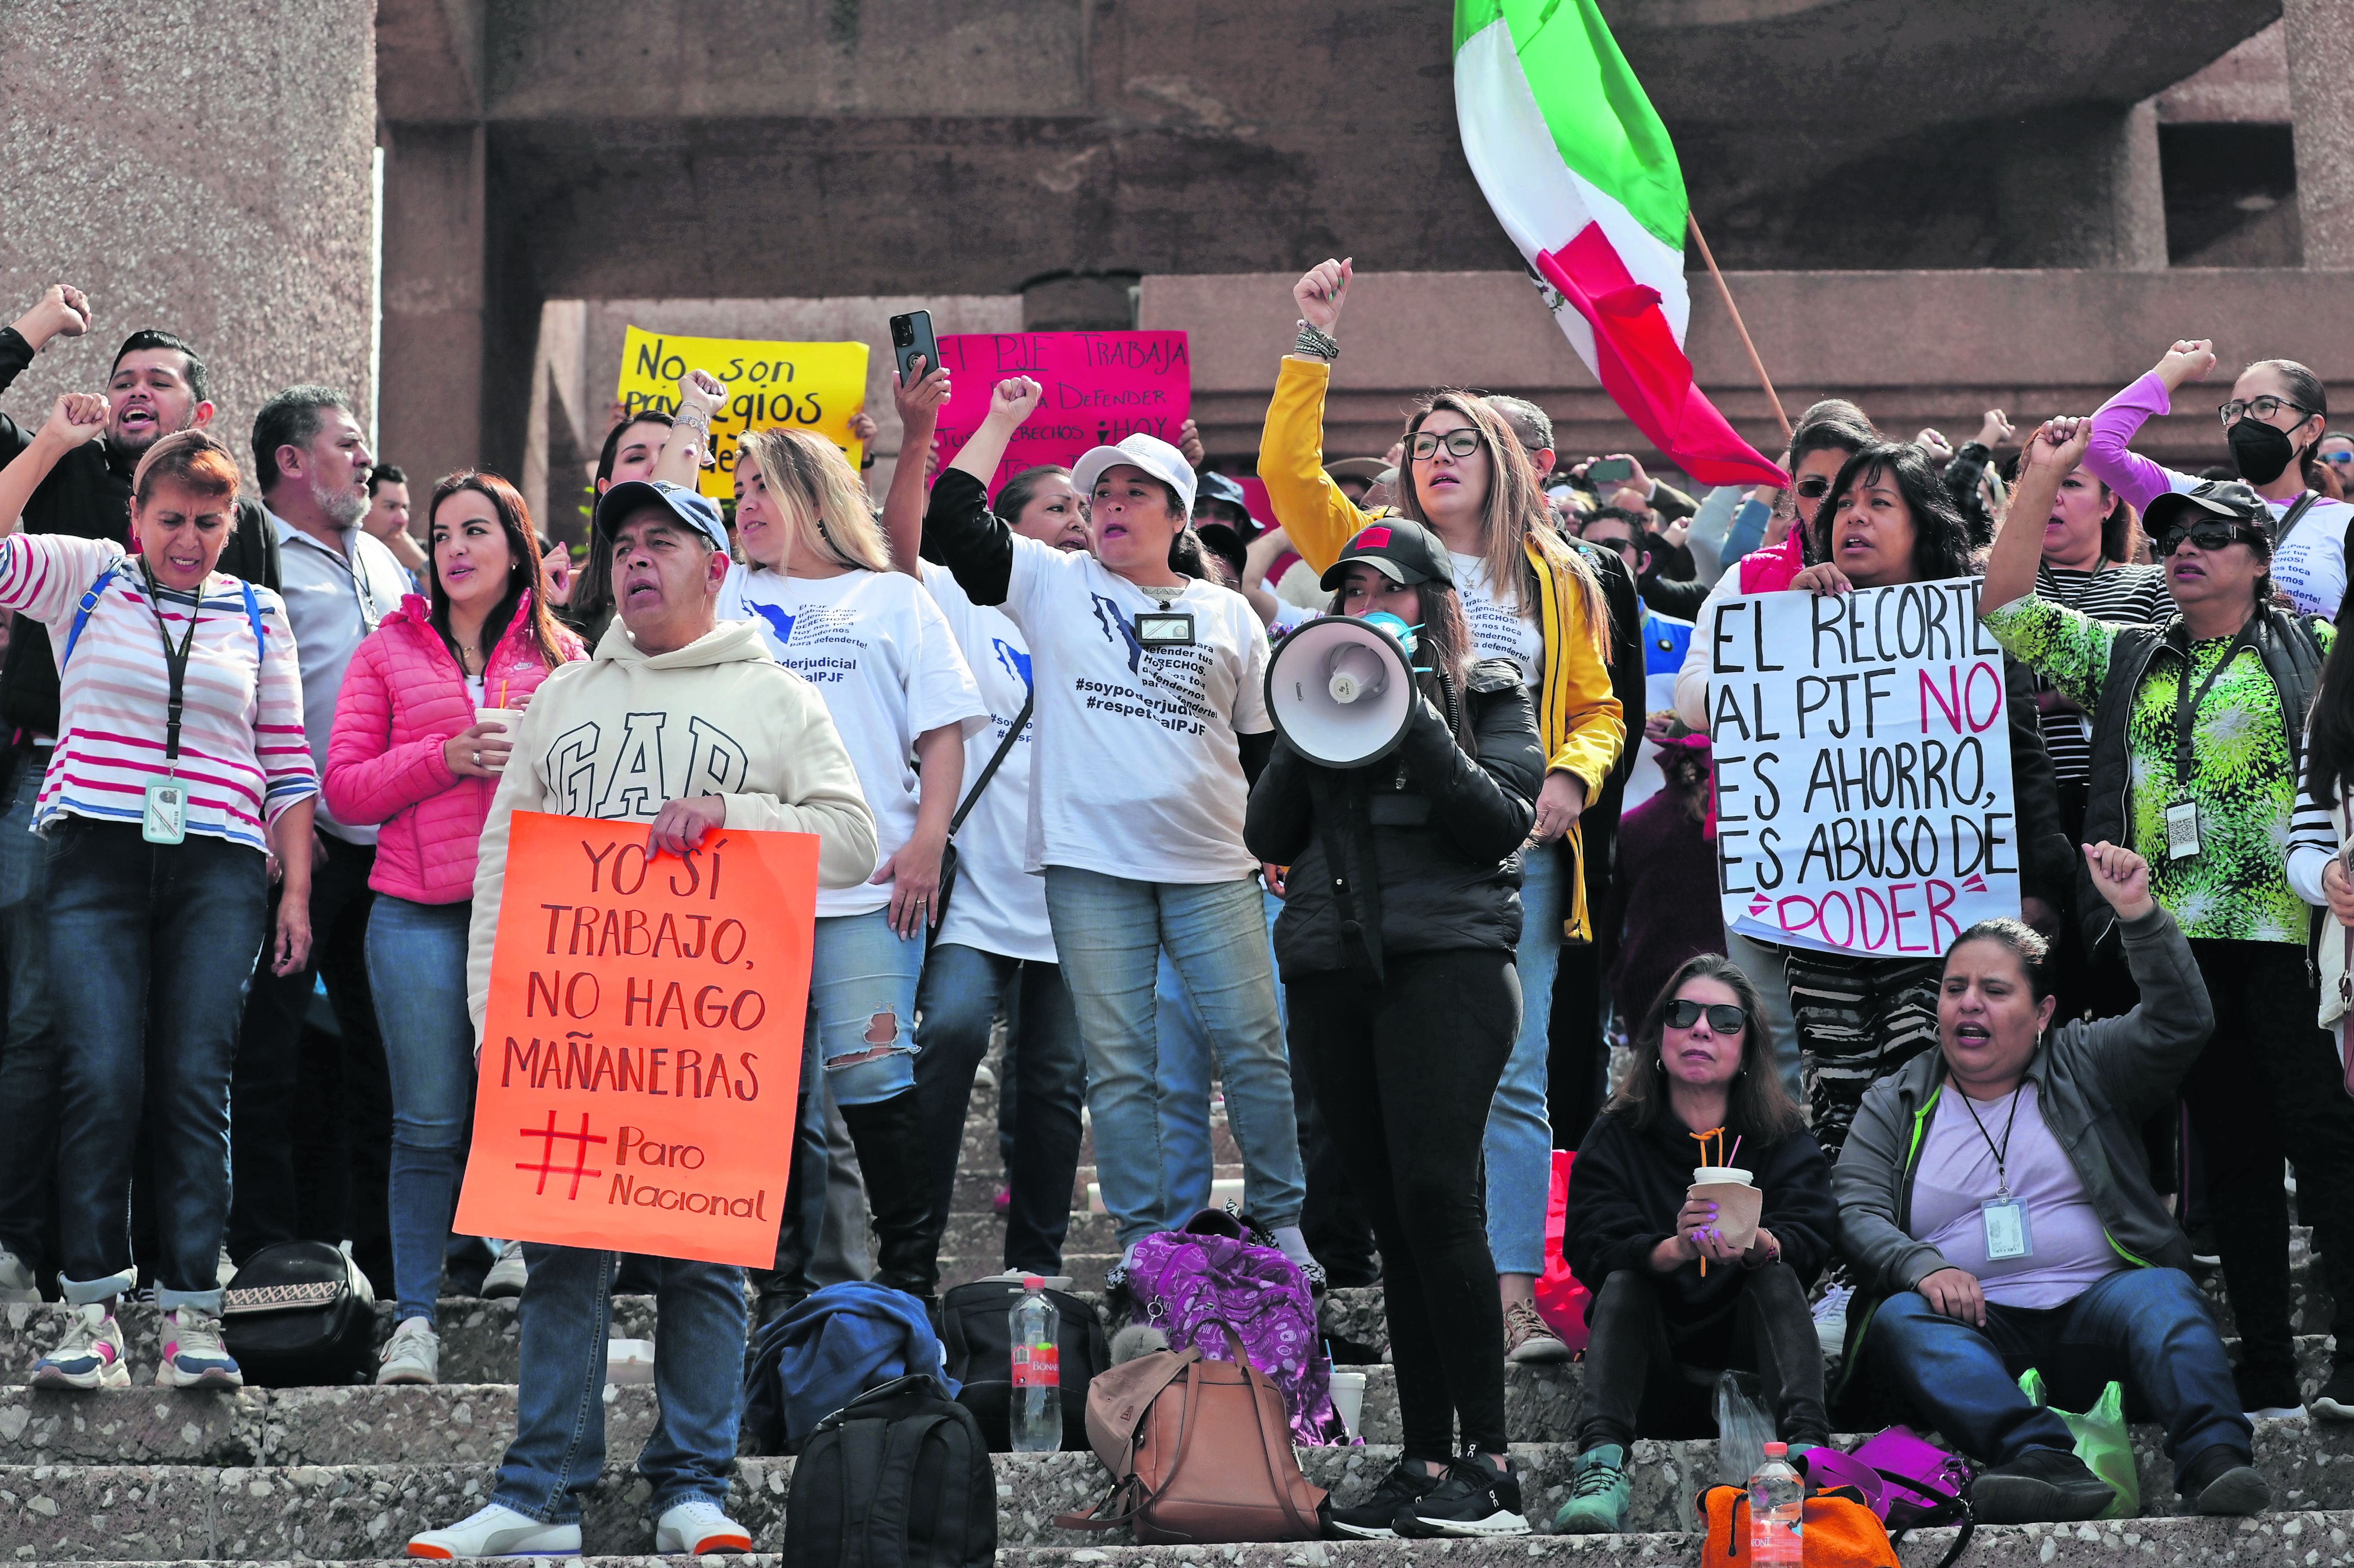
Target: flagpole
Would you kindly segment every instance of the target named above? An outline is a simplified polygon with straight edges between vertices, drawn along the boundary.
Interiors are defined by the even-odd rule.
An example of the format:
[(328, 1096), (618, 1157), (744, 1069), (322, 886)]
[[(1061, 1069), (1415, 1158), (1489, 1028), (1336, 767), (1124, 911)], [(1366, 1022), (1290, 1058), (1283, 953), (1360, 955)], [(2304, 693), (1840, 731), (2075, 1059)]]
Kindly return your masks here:
[(1792, 433), (1792, 428), (1722, 273), (1713, 259), (1695, 216), (1688, 209), (1687, 217), (1691, 235), (1729, 312), (1754, 370), (1765, 390), (1787, 440)]

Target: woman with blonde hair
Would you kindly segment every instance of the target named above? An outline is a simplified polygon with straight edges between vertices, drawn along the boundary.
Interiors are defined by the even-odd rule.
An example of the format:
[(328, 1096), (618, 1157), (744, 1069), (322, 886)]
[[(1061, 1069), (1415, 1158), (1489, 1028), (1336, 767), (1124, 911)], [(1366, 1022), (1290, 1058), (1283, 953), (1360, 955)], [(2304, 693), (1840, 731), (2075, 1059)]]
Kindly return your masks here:
[[(740, 563), (732, 568), (718, 601), (720, 618), (753, 620), (780, 663), (815, 684), (848, 748), (876, 824), (882, 863), (864, 886), (819, 892), (803, 1077), (803, 1134), (822, 1121), (816, 1065), (855, 1143), (875, 1227), (875, 1280), (928, 1301), (936, 1293), (938, 1228), (933, 1225), (913, 1068), (915, 1002), (928, 934), (940, 915), (942, 852), (962, 780), (964, 739), (988, 721), (988, 710), (943, 613), (916, 578), (892, 569), (888, 549), (855, 470), (828, 440), (773, 428), (744, 435), (734, 472)], [(807, 1289), (801, 1272), (822, 1195), (803, 1191), (789, 1204), (779, 1270), (765, 1288), (764, 1316), (772, 1317)]]
[[(1398, 481), (1399, 510), (1434, 531), (1449, 553), (1476, 658), (1511, 660), (1531, 689), (1547, 765), (1522, 862), (1524, 925), (1515, 960), (1525, 1003), (1519, 1030), (1487, 1127), (1488, 1226), (1506, 1320), (1507, 1358), (1517, 1361), (1567, 1361), (1569, 1349), (1543, 1324), (1533, 1305), (1533, 1279), (1542, 1270), (1553, 1141), (1547, 1111), (1548, 1031), (1561, 943), (1594, 939), (1584, 892), (1578, 818), (1601, 788), (1626, 738), (1624, 716), (1606, 668), (1609, 619), (1592, 567), (1557, 535), (1532, 459), (1488, 400), (1463, 391), (1434, 393), (1407, 424)], [(1292, 546), (1311, 567), (1326, 571), (1370, 517), (1351, 503), (1321, 468), (1323, 399), (1339, 346), (1332, 336), (1352, 274), (1346, 261), (1326, 260), (1304, 274), (1292, 291), (1302, 315), (1294, 351), (1282, 361), (1261, 444), (1258, 471)]]

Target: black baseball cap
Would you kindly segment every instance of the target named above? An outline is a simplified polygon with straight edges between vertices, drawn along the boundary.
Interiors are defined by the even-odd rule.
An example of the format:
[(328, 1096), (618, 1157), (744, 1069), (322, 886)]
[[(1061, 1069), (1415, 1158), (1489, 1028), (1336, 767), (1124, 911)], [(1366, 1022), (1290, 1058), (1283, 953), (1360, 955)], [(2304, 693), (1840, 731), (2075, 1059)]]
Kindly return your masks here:
[(651, 504), (671, 513), (679, 523), (707, 537), (723, 555), (728, 552), (729, 541), (718, 504), (691, 489), (667, 482), (628, 481), (611, 487), (599, 499), (594, 516), (594, 531), (599, 536), (610, 539), (630, 514)]
[(1349, 564), (1361, 561), (1369, 564), (1398, 584), (1414, 585), (1434, 580), (1454, 588), (1452, 557), (1438, 538), (1423, 524), (1403, 516), (1389, 516), (1362, 528), (1349, 542), (1334, 564), (1320, 578), (1320, 585), (1326, 591), (1338, 591)]
[(2249, 485), (2237, 480), (2202, 482), (2188, 493), (2169, 493), (2153, 500), (2144, 513), (2144, 526), (2153, 539), (2162, 539), (2170, 529), (2212, 517), (2248, 524), (2258, 548), (2269, 554), (2273, 515), (2265, 501)]
[(1239, 527), (1223, 519), (1205, 519), (1196, 522), (1197, 532), (1214, 527), (1224, 528), (1238, 535), (1238, 542), (1246, 544), (1263, 530), (1250, 512), (1247, 495), (1241, 485), (1229, 476), (1211, 471), (1199, 475), (1194, 504), (1197, 510), (1204, 502), (1219, 503), (1235, 508), (1245, 520)]

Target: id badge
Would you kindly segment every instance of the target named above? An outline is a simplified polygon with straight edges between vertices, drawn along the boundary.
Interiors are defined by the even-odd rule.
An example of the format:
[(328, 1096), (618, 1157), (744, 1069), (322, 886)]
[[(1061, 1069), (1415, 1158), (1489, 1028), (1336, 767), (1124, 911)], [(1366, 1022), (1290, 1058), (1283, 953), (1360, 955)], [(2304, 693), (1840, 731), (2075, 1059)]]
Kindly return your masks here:
[(144, 790), (143, 809), (143, 839), (149, 843), (175, 845), (184, 842), (186, 830), (186, 788), (175, 782), (149, 784)]
[(2200, 852), (2200, 833), (2198, 808), (2195, 802), (2186, 801), (2168, 807), (2165, 815), (2168, 860), (2179, 860), (2197, 856)]
[(2031, 1251), (2031, 1240), (2027, 1212), (2021, 1200), (2014, 1197), (1986, 1200), (1981, 1205), (1985, 1234), (1985, 1256), (1991, 1262), (2028, 1256)]

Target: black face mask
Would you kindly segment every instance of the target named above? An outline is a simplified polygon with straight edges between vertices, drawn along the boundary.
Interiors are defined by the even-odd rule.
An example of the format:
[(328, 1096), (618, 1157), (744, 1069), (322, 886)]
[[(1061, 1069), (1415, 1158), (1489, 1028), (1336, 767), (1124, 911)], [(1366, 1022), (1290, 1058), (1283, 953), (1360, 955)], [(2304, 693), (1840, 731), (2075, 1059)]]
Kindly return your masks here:
[(2287, 433), (2252, 417), (2243, 417), (2229, 428), (2228, 440), (2238, 473), (2251, 484), (2261, 486), (2278, 478), (2287, 468), (2296, 451)]

